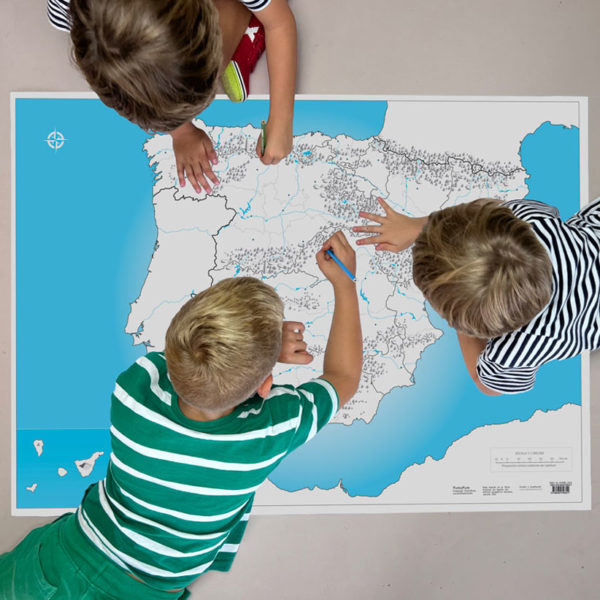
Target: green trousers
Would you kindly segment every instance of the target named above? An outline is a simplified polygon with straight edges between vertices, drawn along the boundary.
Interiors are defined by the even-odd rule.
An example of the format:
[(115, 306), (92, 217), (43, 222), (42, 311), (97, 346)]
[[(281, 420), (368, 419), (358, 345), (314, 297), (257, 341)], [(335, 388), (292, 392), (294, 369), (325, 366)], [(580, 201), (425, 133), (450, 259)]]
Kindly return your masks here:
[(0, 600), (61, 600), (65, 599), (82, 600), (111, 600), (132, 599), (155, 600), (176, 600), (185, 598), (190, 594), (186, 591), (180, 592), (167, 592), (154, 589), (133, 578), (94, 547), (80, 530), (75, 513), (64, 515), (55, 521), (32, 531), (11, 551), (0, 556)]

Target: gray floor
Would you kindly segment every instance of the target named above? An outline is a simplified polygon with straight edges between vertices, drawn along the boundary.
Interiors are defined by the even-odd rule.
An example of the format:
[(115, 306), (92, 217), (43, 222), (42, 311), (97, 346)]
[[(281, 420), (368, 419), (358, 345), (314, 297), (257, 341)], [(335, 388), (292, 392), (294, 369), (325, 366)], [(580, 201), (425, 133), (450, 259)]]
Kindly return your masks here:
[[(600, 513), (596, 500), (593, 511), (584, 513), (521, 513), (308, 517), (257, 517), (252, 520), (231, 574), (207, 574), (193, 588), (192, 598), (278, 598), (381, 599), (527, 598), (533, 600), (591, 599), (598, 597)], [(298, 92), (316, 94), (583, 95), (590, 96), (590, 198), (600, 195), (600, 80), (598, 75), (600, 4), (597, 0), (370, 0), (291, 0), (298, 24), (300, 42)], [(0, 490), (0, 551), (6, 550), (43, 519), (9, 517), (10, 315), (10, 176), (9, 91), (86, 91), (86, 83), (68, 61), (68, 37), (50, 28), (45, 18), (45, 1), (0, 0), (0, 106), (0, 184), (3, 192), (0, 210), (0, 350), (0, 469), (5, 483)], [(596, 402), (592, 407), (592, 438), (594, 497), (598, 499), (600, 412)], [(600, 389), (600, 352), (592, 359), (592, 392), (595, 403)], [(252, 82), (254, 93), (268, 91), (264, 60)], [(36, 177), (35, 165), (31, 165), (31, 177)], [(44, 181), (38, 183), (43, 195)]]

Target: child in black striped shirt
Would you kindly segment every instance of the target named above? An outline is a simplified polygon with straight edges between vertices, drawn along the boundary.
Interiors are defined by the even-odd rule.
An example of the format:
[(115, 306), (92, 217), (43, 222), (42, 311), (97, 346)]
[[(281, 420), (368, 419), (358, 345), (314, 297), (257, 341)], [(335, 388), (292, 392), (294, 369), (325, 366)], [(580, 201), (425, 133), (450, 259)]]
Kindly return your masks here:
[(374, 221), (376, 225), (355, 226), (354, 231), (375, 234), (357, 244), (376, 244), (376, 249), (398, 252), (413, 245), (413, 274), (415, 282), (435, 310), (456, 330), (467, 369), (480, 390), (489, 395), (526, 392), (534, 386), (537, 369), (546, 362), (568, 358), (600, 347), (600, 197), (563, 223), (556, 208), (533, 200), (500, 201), (484, 199), (443, 209), (423, 218), (412, 218), (395, 212), (380, 198), (384, 215), (361, 212), (359, 216)]

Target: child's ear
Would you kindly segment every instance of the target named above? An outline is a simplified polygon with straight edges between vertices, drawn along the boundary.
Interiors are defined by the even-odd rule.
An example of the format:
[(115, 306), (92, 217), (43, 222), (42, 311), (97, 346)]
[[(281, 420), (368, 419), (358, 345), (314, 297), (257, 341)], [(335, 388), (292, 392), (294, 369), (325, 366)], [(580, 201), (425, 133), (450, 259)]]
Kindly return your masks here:
[(265, 398), (267, 397), (270, 391), (273, 384), (273, 377), (271, 373), (259, 386), (257, 389), (257, 392), (260, 397)]

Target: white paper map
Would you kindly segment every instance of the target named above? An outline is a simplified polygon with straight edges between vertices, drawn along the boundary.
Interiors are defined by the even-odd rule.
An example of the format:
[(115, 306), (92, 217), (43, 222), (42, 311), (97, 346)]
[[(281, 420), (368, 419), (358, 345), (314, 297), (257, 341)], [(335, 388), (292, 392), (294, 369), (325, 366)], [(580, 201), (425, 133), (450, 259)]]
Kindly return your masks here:
[[(275, 382), (298, 383), (319, 375), (333, 308), (331, 288), (317, 268), (314, 256), (326, 238), (340, 228), (352, 239), (351, 226), (359, 223), (358, 210), (378, 211), (376, 196), (382, 196), (397, 210), (415, 216), (480, 197), (531, 198), (557, 205), (565, 219), (587, 201), (587, 105), (584, 99), (471, 99), (467, 98), (307, 99), (297, 101), (293, 152), (277, 166), (266, 167), (255, 157), (256, 138), (266, 102), (254, 99), (241, 107), (219, 100), (196, 123), (211, 136), (220, 160), (215, 170), (220, 182), (209, 196), (178, 185), (170, 135), (146, 135), (92, 99), (15, 98), (16, 140), (23, 148), (30, 138), (61, 185), (53, 209), (39, 206), (25, 179), (25, 158), (16, 153), (17, 316), (15, 336), (23, 350), (16, 360), (17, 441), (15, 510), (33, 513), (76, 505), (80, 488), (103, 476), (110, 451), (106, 434), (107, 402), (114, 376), (143, 352), (163, 348), (166, 326), (189, 296), (228, 276), (251, 275), (273, 285), (284, 301), (287, 319), (306, 322), (305, 339), (316, 360), (306, 367), (275, 366)], [(256, 513), (590, 508), (587, 356), (543, 367), (534, 391), (523, 395), (492, 398), (480, 394), (467, 376), (453, 331), (427, 306), (411, 278), (411, 251), (395, 254), (359, 247), (357, 273), (364, 341), (364, 370), (358, 394), (310, 444), (286, 458), (256, 495)], [(70, 235), (78, 255), (45, 257), (71, 271), (54, 290), (66, 320), (79, 326), (67, 330), (64, 348), (43, 358), (50, 373), (78, 360), (76, 348), (83, 349), (81, 384), (96, 378), (106, 395), (92, 401), (93, 409), (80, 408), (75, 397), (67, 397), (50, 427), (37, 403), (35, 384), (19, 374), (39, 361), (28, 316), (28, 287), (45, 275), (33, 258), (40, 246), (53, 255), (55, 238)], [(26, 111), (35, 109), (40, 130), (31, 132)], [(108, 358), (112, 346), (126, 345), (127, 349)], [(78, 321), (71, 311), (75, 306), (88, 318)], [(44, 453), (37, 455), (32, 439), (43, 443)], [(59, 431), (61, 443), (54, 457), (52, 450)], [(22, 208), (36, 202), (36, 211)]]

